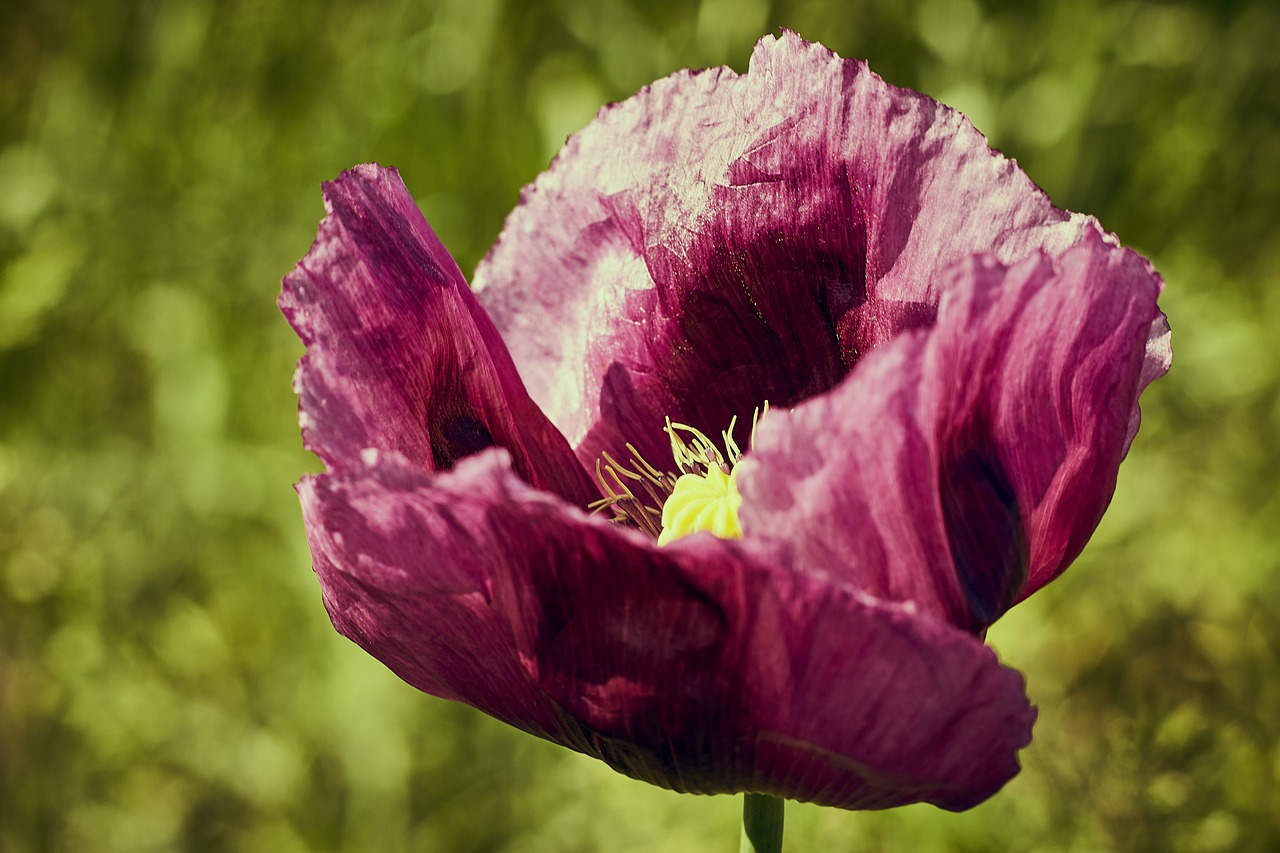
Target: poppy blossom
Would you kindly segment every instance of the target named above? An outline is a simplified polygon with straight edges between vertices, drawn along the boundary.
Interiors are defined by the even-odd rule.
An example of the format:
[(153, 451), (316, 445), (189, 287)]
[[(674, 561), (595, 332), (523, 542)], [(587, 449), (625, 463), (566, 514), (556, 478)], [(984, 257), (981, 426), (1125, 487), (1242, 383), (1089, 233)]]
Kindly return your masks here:
[(1157, 305), (1162, 279), (1089, 217), (1061, 211), (959, 113), (787, 32), (759, 42), (746, 75), (723, 69), (679, 72), (600, 112), (528, 189), (469, 286), (393, 169), (360, 165), (324, 186), (325, 216), (310, 252), (285, 279), (280, 306), (307, 348), (295, 378), (305, 442), (327, 469), (298, 484), (315, 570), (334, 626), (411, 684), (602, 760), (633, 777), (685, 793), (753, 792), (847, 808), (881, 808), (923, 801), (958, 811), (988, 798), (1015, 774), (1035, 717), (1020, 674), (1002, 665), (980, 638), (995, 618), (1066, 569), (1097, 526), (1138, 425), (1138, 395), (1169, 366), (1168, 326)]

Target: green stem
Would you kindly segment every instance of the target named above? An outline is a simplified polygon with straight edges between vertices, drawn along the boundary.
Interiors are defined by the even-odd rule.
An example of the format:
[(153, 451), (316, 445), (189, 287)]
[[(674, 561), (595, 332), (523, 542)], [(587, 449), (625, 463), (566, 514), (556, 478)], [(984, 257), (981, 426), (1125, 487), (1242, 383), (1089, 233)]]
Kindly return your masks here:
[(784, 823), (784, 800), (760, 794), (747, 793), (744, 798), (742, 831), (740, 853), (781, 853)]

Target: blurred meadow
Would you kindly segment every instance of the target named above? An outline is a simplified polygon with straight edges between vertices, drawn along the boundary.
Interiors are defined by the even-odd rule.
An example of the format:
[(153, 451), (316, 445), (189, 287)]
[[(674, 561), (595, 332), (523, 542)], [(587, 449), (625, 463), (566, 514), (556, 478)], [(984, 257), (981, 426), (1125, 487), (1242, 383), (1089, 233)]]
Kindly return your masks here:
[(1205, 2), (958, 0), (844, 3), (819, 0), (315, 2), (6, 0), (0, 7), (0, 851), (730, 851), (737, 845), (738, 798), (680, 796), (627, 779), (590, 760), (509, 729), (471, 709), (418, 694), (331, 629), (321, 604), (291, 483), (319, 463), (301, 448), (290, 378), (302, 348), (274, 305), (281, 278), (308, 249), (322, 211), (318, 183), (361, 161), (397, 165), (428, 218), (468, 274), (496, 236), (520, 189), (599, 107), (681, 67), (727, 64), (743, 72), (755, 39), (783, 25), (962, 110), (1063, 207), (1093, 214), (1165, 274), (1175, 367), (1144, 396), (1144, 426), (1123, 469), (1113, 507), (1083, 558), (1057, 583), (1004, 618), (989, 635), (1005, 662), (1024, 671), (1040, 717), (1020, 775), (988, 803), (959, 816), (924, 806), (871, 814), (788, 806), (788, 851), (1280, 851), (1280, 350), (1280, 7), (1267, 0)]

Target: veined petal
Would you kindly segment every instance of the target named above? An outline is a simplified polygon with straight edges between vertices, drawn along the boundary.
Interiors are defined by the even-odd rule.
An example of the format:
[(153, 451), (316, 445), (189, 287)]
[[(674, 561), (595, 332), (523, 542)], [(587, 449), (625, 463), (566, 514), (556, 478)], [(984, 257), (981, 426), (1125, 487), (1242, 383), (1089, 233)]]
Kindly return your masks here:
[(775, 555), (700, 534), (667, 548), (581, 512), (513, 476), (506, 454), (492, 449), (462, 461), (451, 472), (430, 476), (390, 454), (368, 468), (306, 479), (300, 489), (324, 599), (336, 627), (417, 688), (473, 705), (511, 724), (606, 761), (627, 775), (679, 791), (707, 793), (754, 791), (849, 808), (880, 808), (922, 801), (960, 810), (987, 798), (1018, 771), (1016, 752), (1028, 742), (1033, 718), (1019, 674), (1003, 667), (976, 638), (901, 605), (887, 604), (774, 561)]
[(1155, 303), (1163, 283), (1142, 258), (1092, 233), (1055, 262), (1043, 254), (1007, 268), (990, 256), (976, 256), (950, 271), (936, 325), (902, 336), (869, 356), (841, 387), (788, 413), (773, 411), (756, 432), (754, 452), (740, 463), (743, 533), (785, 539), (801, 564), (890, 600), (914, 602), (956, 626), (981, 631), (1017, 600), (1055, 577), (1078, 555), (1111, 499), (1119, 466), (1132, 438), (1141, 390), (1158, 374), (1162, 348), (1167, 353), (1167, 324)]
[(1088, 218), (1057, 210), (1016, 165), (991, 149), (963, 115), (921, 94), (889, 86), (858, 60), (846, 60), (787, 31), (758, 43), (746, 76), (723, 68), (674, 74), (620, 104), (604, 108), (523, 194), (498, 243), (476, 272), (477, 294), (508, 342), (531, 393), (589, 464), (603, 449), (620, 454), (627, 439), (648, 456), (662, 453), (665, 416), (713, 431), (767, 400), (783, 408), (834, 388), (863, 354), (906, 330), (933, 324), (943, 269), (974, 252), (989, 252), (1008, 263), (1041, 248), (1056, 256), (1093, 226)]
[(565, 440), (529, 398), (499, 335), (475, 300), (453, 260), (426, 223), (395, 170), (365, 164), (324, 185), (326, 215), (310, 252), (285, 279), (279, 305), (308, 349), (295, 378), (305, 442), (332, 470), (356, 465), (365, 450), (396, 451), (428, 470), (446, 469), (462, 457), (494, 444), (511, 451), (516, 471), (529, 482), (584, 506), (598, 495), (589, 475), (576, 461)]

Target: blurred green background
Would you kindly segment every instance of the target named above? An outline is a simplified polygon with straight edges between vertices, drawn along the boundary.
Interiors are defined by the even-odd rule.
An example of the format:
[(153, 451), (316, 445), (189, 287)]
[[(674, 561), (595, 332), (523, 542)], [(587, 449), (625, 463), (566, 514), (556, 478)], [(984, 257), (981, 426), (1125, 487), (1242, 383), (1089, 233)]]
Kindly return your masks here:
[(280, 278), (307, 251), (322, 213), (318, 183), (364, 160), (394, 165), (466, 272), (491, 244), (519, 191), (598, 107), (680, 67), (727, 64), (744, 71), (754, 40), (781, 25), (871, 64), (883, 77), (958, 106), (1062, 206), (1094, 214), (1164, 272), (1176, 351), (1174, 370), (1144, 396), (1145, 425), (1123, 470), (1114, 506), (1082, 560), (1055, 585), (1005, 618), (990, 634), (1005, 661), (1025, 671), (1041, 716), (1020, 776), (987, 804), (959, 816), (920, 806), (880, 814), (789, 807), (789, 851), (1272, 851), (1280, 849), (1280, 580), (1280, 398), (1280, 82), (1280, 8), (1270, 2), (824, 2), (820, 0), (667, 2), (478, 0), (327, 2), (7, 0), (0, 8), (0, 849), (7, 851), (671, 851), (736, 849), (737, 799), (678, 796), (616, 775), (596, 763), (410, 689), (328, 627), (291, 484), (318, 463), (301, 449), (290, 378), (301, 347), (274, 305)]

